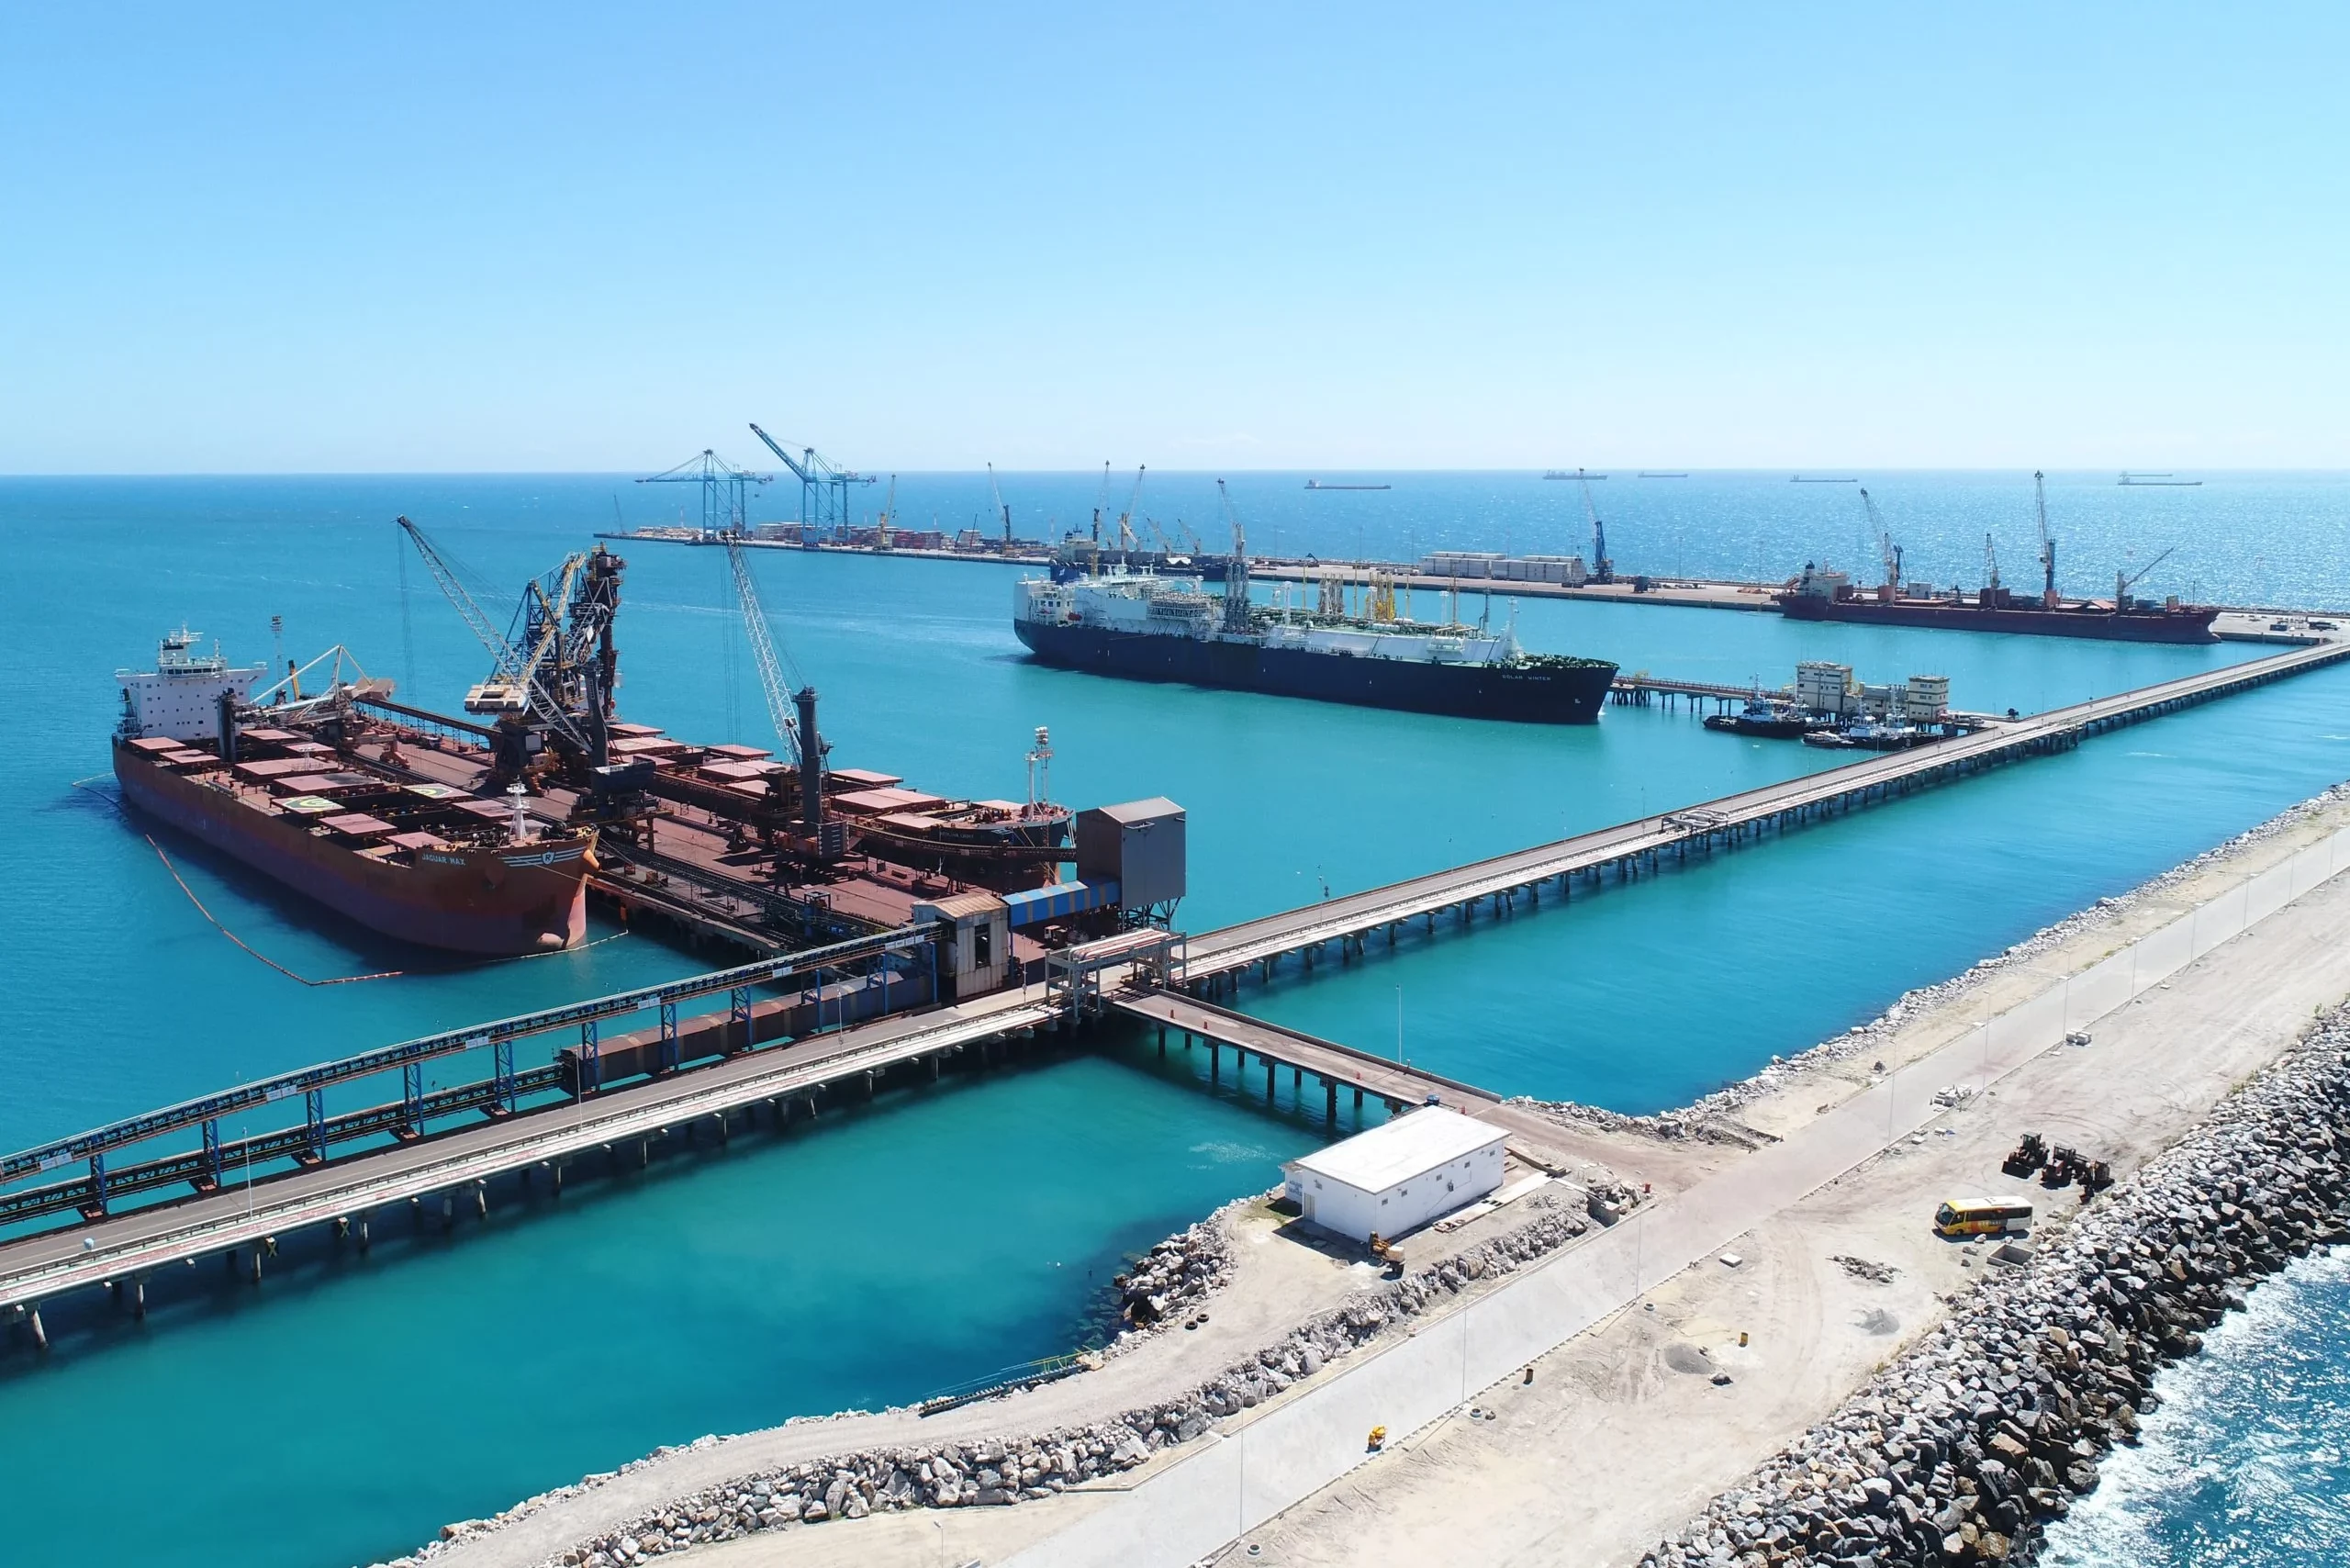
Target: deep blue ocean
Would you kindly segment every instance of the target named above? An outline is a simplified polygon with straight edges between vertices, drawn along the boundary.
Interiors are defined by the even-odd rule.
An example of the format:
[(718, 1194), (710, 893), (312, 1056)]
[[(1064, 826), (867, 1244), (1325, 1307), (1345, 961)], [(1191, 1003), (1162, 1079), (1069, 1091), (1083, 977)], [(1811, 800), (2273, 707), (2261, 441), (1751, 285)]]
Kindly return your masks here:
[[(141, 1324), (63, 1312), (51, 1355), (0, 1341), (9, 1491), (73, 1516), (91, 1561), (336, 1564), (403, 1551), (438, 1527), (674, 1440), (912, 1396), (1073, 1342), (1121, 1255), (1276, 1177), (1277, 1162), (1321, 1141), (1317, 1107), (1220, 1092), (1115, 1037), (1101, 1052), (893, 1096), (809, 1132), (659, 1161), (647, 1176), (576, 1185), (560, 1205), (502, 1202), (488, 1223), (385, 1239), (366, 1260), (296, 1257), (258, 1293), (204, 1269)], [(192, 889), (240, 937), (306, 977), (406, 969), (397, 980), (306, 989), (241, 955), (195, 912), (101, 778), (118, 666), (149, 667), (158, 633), (185, 620), (243, 661), (308, 654), (337, 641), (425, 705), (453, 707), (485, 660), (390, 525), (409, 514), (482, 579), (515, 586), (614, 522), (674, 521), (681, 491), (580, 476), (0, 480), (0, 689), (10, 720), (0, 764), (10, 896), (0, 907), (7, 1053), (0, 1144), (13, 1148), (186, 1094), (389, 1040), (703, 967), (648, 937), (498, 967), (438, 966), (330, 923), (196, 848), (163, 839)], [(1438, 1070), (1503, 1088), (1644, 1111), (1674, 1104), (1872, 1015), (1890, 1001), (2350, 776), (2350, 672), (2278, 685), (1604, 896), (1243, 995), (1270, 1015), (1376, 1049), (1393, 1044)], [(1014, 794), (1034, 726), (1052, 728), (1055, 796), (1078, 806), (1164, 792), (1190, 811), (1194, 931), (1827, 765), (1822, 753), (1706, 734), (1687, 713), (1619, 708), (1583, 730), (1484, 723), (1108, 681), (1030, 666), (1009, 631), (1010, 567), (767, 552), (755, 564), (791, 662), (820, 689), (834, 758), (959, 794)], [(1871, 680), (1947, 673), (1962, 706), (2038, 710), (2258, 652), (2242, 644), (2175, 650), (1787, 623), (1765, 614), (1527, 601), (1514, 610), (1525, 642), (1667, 675), (1779, 683), (1800, 657), (1843, 658)], [(2143, 491), (2086, 474), (2051, 478), (2050, 519), (2076, 592), (2177, 545), (2142, 588), (2238, 601), (2350, 604), (2350, 482), (2338, 476), (2211, 476), (2204, 487)], [(1231, 486), (1256, 549), (1331, 556), (1469, 547), (1565, 553), (1584, 548), (1577, 487), (1520, 475), (1395, 475), (1389, 492), (1306, 493), (1303, 476), (1247, 475)], [(1808, 560), (1868, 561), (1853, 485), (1793, 486), (1783, 473), (1595, 484), (1621, 570), (1778, 577)], [(772, 742), (718, 552), (633, 543), (621, 620), (624, 713), (697, 738)], [(1990, 532), (2010, 582), (2032, 575), (2029, 476), (1868, 476), (1916, 577), (1971, 581)], [(1099, 476), (1004, 476), (1023, 534), (1088, 521)], [(903, 476), (901, 522), (965, 527), (990, 508), (984, 476)], [(1209, 476), (1151, 476), (1140, 511), (1216, 538)], [(797, 492), (768, 492), (754, 517), (789, 517)], [(144, 1506), (107, 1506), (128, 1476)]]

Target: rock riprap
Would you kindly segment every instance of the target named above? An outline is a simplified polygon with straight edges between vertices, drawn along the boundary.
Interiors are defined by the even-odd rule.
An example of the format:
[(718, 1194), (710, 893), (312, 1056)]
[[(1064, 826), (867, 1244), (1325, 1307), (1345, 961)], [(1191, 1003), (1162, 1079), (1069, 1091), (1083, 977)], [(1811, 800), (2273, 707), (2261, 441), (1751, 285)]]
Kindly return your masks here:
[(2200, 1333), (2244, 1301), (2239, 1289), (2317, 1247), (2350, 1240), (2344, 1201), (2350, 1104), (2350, 1020), (2337, 1008), (2292, 1052), (2227, 1100), (2196, 1132), (2076, 1215), (2025, 1265), (1988, 1279), (1959, 1301), (1952, 1316), (1822, 1423), (1641, 1560), (1645, 1568), (1798, 1563), (1941, 1564), (2033, 1560), (2048, 1522), (2097, 1484), (2099, 1461), (2115, 1444), (2135, 1442), (2140, 1416), (2154, 1406), (2154, 1373), (2200, 1349)]

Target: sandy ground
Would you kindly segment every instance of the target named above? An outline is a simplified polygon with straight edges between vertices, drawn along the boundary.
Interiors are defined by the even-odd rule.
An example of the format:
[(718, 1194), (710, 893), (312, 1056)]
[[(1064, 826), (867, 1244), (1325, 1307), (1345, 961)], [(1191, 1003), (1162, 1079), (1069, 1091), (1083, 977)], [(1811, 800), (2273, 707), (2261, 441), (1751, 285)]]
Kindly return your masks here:
[[(1628, 1562), (1820, 1416), (1940, 1316), (1942, 1296), (1980, 1275), (1980, 1251), (1934, 1239), (1924, 1218), (1943, 1196), (2016, 1186), (1998, 1174), (1999, 1159), (2027, 1127), (2109, 1159), (2122, 1172), (2181, 1136), (2218, 1098), (2287, 1046), (2316, 1011), (2350, 990), (2350, 878), (2315, 892), (2098, 1024), (2092, 1046), (2054, 1049), (1870, 1163), (1785, 1209), (1740, 1241), (1740, 1268), (1701, 1263), (1539, 1362), (1534, 1384), (1491, 1391), (1492, 1419), (1457, 1415), (1404, 1442), (1250, 1536), (1232, 1561), (1310, 1564), (1393, 1562), (1611, 1563)], [(444, 1562), (523, 1566), (668, 1497), (754, 1469), (876, 1444), (944, 1441), (1097, 1419), (1208, 1375), (1370, 1279), (1368, 1271), (1275, 1237), (1276, 1218), (1259, 1207), (1235, 1217), (1245, 1261), (1235, 1284), (1210, 1300), (1208, 1327), (1162, 1336), (1096, 1373), (926, 1421), (901, 1414), (796, 1424), (669, 1458), (447, 1553)], [(2315, 815), (1912, 1017), (1856, 1058), (1807, 1071), (1737, 1116), (1766, 1136), (1785, 1138), (1874, 1079), (1931, 1051), (2347, 822), (2347, 806)], [(1150, 1475), (1165, 1458), (1102, 1489), (1010, 1509), (921, 1511), (746, 1538), (693, 1552), (714, 1568), (775, 1563), (950, 1564), (999, 1561)], [(1507, 1107), (1515, 1146), (1569, 1170), (1604, 1162), (1620, 1178), (1673, 1192), (1742, 1158), (1738, 1148), (1548, 1125)], [(1841, 1253), (1895, 1266), (1889, 1284), (1863, 1281), (1830, 1260)], [(1442, 1241), (1447, 1253), (1517, 1222), (1506, 1210)], [(2070, 1210), (2075, 1194), (2034, 1189), (2046, 1216)]]

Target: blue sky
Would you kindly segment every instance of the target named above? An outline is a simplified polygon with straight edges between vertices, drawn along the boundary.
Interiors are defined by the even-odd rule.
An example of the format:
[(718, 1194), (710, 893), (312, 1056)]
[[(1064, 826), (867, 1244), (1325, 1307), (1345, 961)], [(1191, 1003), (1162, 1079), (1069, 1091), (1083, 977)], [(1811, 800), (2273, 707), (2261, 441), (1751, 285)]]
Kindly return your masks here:
[(1528, 8), (1272, 6), (1128, 7), (14, 6), (0, 16), (0, 472), (651, 470), (710, 443), (749, 459), (748, 419), (864, 467), (1492, 467), (1561, 464), (2349, 467), (2348, 14), (2337, 7), (1661, 6)]

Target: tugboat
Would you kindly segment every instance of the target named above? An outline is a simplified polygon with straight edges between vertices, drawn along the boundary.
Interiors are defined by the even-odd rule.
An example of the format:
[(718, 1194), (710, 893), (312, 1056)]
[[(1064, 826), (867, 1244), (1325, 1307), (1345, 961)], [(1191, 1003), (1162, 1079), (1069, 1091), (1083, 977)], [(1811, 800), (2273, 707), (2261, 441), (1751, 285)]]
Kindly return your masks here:
[(1761, 738), (1800, 739), (1815, 727), (1815, 721), (1793, 703), (1765, 699), (1758, 695), (1750, 699), (1738, 713), (1717, 713), (1705, 718), (1702, 724), (1708, 730)]

